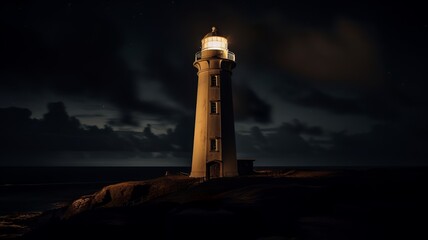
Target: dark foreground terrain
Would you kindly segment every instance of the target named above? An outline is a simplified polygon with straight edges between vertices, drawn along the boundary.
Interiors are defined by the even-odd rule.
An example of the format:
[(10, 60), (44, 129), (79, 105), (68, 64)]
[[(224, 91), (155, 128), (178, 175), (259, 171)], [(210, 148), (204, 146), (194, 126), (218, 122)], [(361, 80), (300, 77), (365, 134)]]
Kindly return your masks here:
[(426, 230), (427, 202), (426, 194), (428, 181), (427, 169), (406, 169), (339, 170), (329, 171), (298, 171), (260, 172), (253, 176), (217, 179), (204, 182), (184, 176), (169, 176), (146, 181), (128, 182), (108, 186), (94, 194), (81, 197), (68, 206), (47, 212), (32, 219), (29, 224), (33, 230), (24, 235), (24, 239), (190, 239), (338, 239), (428, 239)]

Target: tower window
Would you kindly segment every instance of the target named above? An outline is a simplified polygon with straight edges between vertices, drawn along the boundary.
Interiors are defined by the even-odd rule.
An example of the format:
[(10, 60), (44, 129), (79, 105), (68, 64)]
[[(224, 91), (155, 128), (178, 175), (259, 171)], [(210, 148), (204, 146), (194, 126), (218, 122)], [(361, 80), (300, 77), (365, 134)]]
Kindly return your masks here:
[(217, 138), (214, 138), (210, 139), (210, 151), (219, 151), (219, 139)]
[(219, 82), (220, 78), (219, 75), (211, 75), (210, 84), (211, 87), (217, 87), (219, 86)]
[(210, 113), (213, 114), (217, 114), (219, 113), (218, 108), (219, 102), (217, 101), (211, 101), (210, 104)]

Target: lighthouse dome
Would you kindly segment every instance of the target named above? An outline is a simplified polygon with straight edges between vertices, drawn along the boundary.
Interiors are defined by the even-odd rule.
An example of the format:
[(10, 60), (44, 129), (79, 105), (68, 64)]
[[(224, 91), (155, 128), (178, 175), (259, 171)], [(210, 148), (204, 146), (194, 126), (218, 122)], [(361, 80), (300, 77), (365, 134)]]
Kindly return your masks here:
[(221, 36), (217, 28), (213, 26), (211, 29), (212, 29), (212, 31), (208, 33), (204, 36), (204, 38), (214, 36)]

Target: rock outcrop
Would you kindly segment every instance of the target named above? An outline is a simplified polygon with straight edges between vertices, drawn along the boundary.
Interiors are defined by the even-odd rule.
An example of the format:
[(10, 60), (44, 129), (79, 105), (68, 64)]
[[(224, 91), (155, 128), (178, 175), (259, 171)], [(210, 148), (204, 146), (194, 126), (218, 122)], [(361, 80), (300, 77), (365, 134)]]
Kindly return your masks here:
[(144, 181), (125, 182), (107, 186), (103, 188), (99, 191), (91, 195), (83, 196), (71, 203), (66, 209), (64, 215), (60, 218), (66, 219), (87, 211), (99, 208), (124, 207), (129, 207), (137, 205), (156, 198), (182, 190), (188, 189), (190, 187), (195, 185), (200, 182), (199, 179), (191, 178), (184, 176), (166, 176), (160, 178)]

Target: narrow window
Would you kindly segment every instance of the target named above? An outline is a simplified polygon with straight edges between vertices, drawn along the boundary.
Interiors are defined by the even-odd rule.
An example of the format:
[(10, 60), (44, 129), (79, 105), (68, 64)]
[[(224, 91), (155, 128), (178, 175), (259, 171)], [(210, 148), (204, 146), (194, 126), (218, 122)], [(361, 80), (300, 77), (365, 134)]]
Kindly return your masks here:
[(213, 114), (218, 114), (218, 106), (219, 102), (217, 101), (211, 101), (210, 104), (210, 113)]
[(219, 85), (219, 75), (211, 75), (210, 84), (211, 87), (218, 87)]
[(212, 138), (214, 139), (210, 139), (210, 151), (219, 151), (218, 145), (219, 141), (219, 139), (217, 138)]

